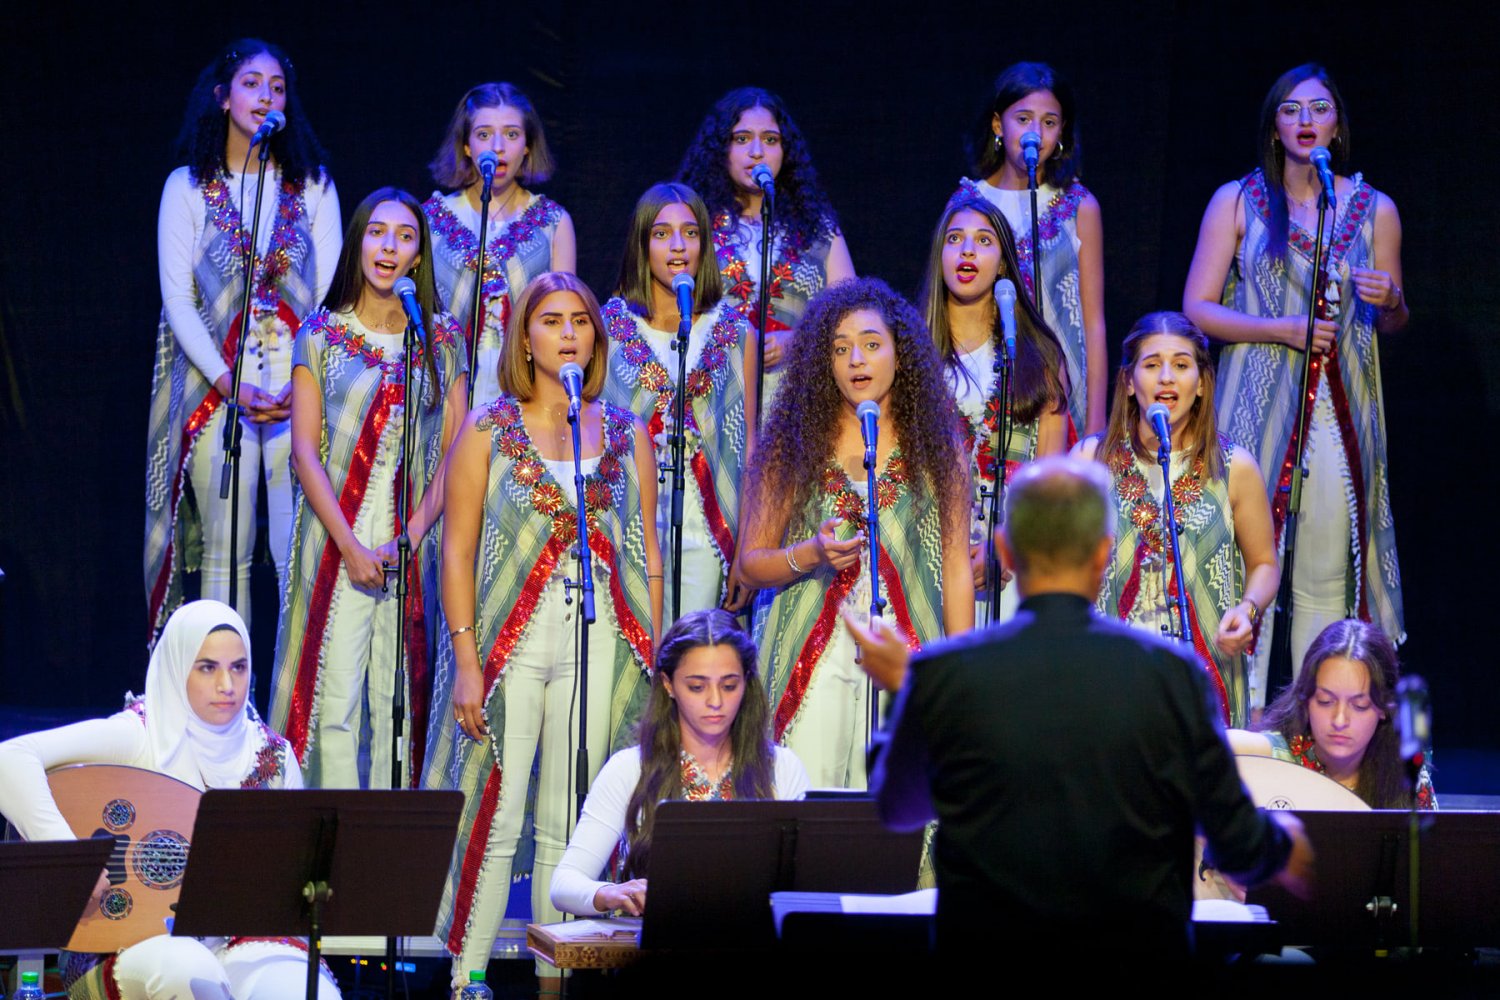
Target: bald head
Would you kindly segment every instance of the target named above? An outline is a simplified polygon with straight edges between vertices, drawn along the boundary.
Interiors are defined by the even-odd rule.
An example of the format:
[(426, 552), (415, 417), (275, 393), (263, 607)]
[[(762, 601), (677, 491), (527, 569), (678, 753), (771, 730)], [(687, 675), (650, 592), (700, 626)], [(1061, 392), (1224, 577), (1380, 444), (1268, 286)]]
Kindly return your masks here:
[(1102, 547), (1106, 553), (1113, 535), (1115, 511), (1112, 503), (1109, 474), (1099, 463), (1064, 456), (1037, 460), (1022, 467), (1006, 489), (1003, 543), (1016, 573), (1022, 578), (1040, 575), (1092, 573)]

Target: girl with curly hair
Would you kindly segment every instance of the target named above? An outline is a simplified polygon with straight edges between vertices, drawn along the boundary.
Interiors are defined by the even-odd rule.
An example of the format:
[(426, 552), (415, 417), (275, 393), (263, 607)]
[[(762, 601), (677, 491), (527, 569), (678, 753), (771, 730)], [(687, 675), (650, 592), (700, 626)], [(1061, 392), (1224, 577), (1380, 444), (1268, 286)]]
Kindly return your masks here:
[(477, 85), (463, 95), (453, 113), (443, 141), (428, 168), (439, 188), (423, 206), (432, 230), (438, 290), (468, 336), (474, 304), (482, 187), (479, 159), (485, 153), (495, 153), (498, 162), (493, 175), (480, 306), (479, 341), (473, 397), (476, 406), (500, 395), (496, 375), (500, 346), (514, 298), (540, 273), (576, 270), (576, 236), (570, 215), (555, 201), (530, 189), (548, 180), (554, 172), (554, 160), (539, 114), (528, 97), (511, 83), (494, 82)]
[(834, 211), (821, 187), (804, 137), (778, 96), (758, 87), (742, 87), (725, 94), (708, 113), (684, 156), (677, 178), (702, 196), (713, 220), (713, 239), (727, 297), (753, 323), (758, 323), (758, 286), (765, 241), (760, 219), (763, 194), (751, 175), (756, 167), (764, 164), (776, 181), (766, 338), (764, 398), (767, 406), (782, 375), (791, 336), (808, 307), (809, 299), (825, 286), (854, 276), (854, 267)]
[[(550, 885), (553, 905), (566, 912), (588, 917), (615, 910), (639, 916), (646, 904), (649, 850), (656, 811), (662, 800), (706, 800), (800, 799), (808, 787), (808, 775), (794, 753), (771, 742), (767, 694), (758, 666), (755, 644), (725, 609), (708, 609), (686, 613), (663, 635), (648, 705), (641, 721), (638, 744), (611, 756), (591, 788), (580, 821)], [(606, 872), (618, 846), (619, 869)], [(620, 878), (620, 882), (600, 881), (604, 873)]]
[[(756, 376), (753, 334), (747, 321), (726, 302), (711, 246), (708, 210), (696, 193), (681, 183), (661, 183), (650, 187), (637, 203), (620, 270), (616, 294), (603, 308), (603, 318), (613, 345), (602, 398), (631, 410), (646, 423), (656, 444), (657, 462), (664, 467), (671, 458), (667, 435), (673, 417), (678, 358), (673, 348), (680, 319), (672, 282), (681, 273), (694, 278), (694, 301), (687, 359), (687, 468), (683, 524), (682, 612), (716, 606), (729, 580), (728, 606), (738, 610), (746, 601), (731, 572), (736, 555), (742, 474), (754, 425), (753, 389), (745, 392)], [(665, 554), (672, 501), (670, 488), (662, 487), (656, 521)]]
[[(1042, 305), (1042, 313), (1063, 347), (1069, 388), (1068, 412), (1077, 435), (1097, 434), (1104, 429), (1107, 410), (1108, 361), (1104, 309), (1103, 240), (1099, 203), (1080, 182), (1081, 152), (1073, 91), (1062, 75), (1046, 64), (1022, 61), (1001, 72), (971, 131), (970, 154), (975, 180), (962, 180), (959, 193), (977, 194), (998, 207), (1017, 236), (1017, 252), (1025, 294)], [(1021, 141), (1028, 132), (1039, 136), (1038, 221), (1040, 280), (1032, 272), (1032, 223), (1028, 173)]]
[[(405, 758), (410, 772), (399, 786), (420, 775), (431, 680), (424, 612), (436, 567), (435, 527), (444, 506), (442, 458), (463, 417), (466, 389), (461, 333), (452, 317), (440, 311), (432, 276), (430, 239), (419, 201), (406, 192), (386, 186), (367, 195), (352, 215), (338, 269), (322, 307), (306, 316), (293, 349), (291, 463), (296, 482), (294, 527), (277, 637), (272, 724), (290, 740), (311, 786), (326, 788), (391, 787), (392, 705), (399, 656), (406, 657), (406, 730), (416, 751)], [(408, 357), (404, 337), (407, 319), (394, 287), (402, 277), (412, 278), (430, 336)], [(406, 608), (398, 608), (390, 575), (398, 566), (397, 540), (404, 529), (411, 542)], [(396, 492), (403, 473), (408, 487), (407, 523), (397, 525)], [(411, 467), (403, 471), (403, 427), (409, 428)], [(405, 649), (397, 650), (398, 614), (406, 614)], [(369, 728), (368, 771), (362, 765), (362, 733)], [(406, 399), (406, 366), (411, 365), (412, 398)]]
[(1263, 479), (1252, 455), (1218, 433), (1214, 410), (1215, 376), (1206, 338), (1182, 313), (1156, 312), (1139, 319), (1123, 343), (1109, 426), (1104, 434), (1081, 441), (1074, 452), (1105, 464), (1112, 476), (1117, 512), (1114, 549), (1098, 602), (1101, 612), (1151, 631), (1177, 630), (1175, 599), (1180, 582), (1171, 574), (1171, 548), (1163, 542), (1160, 507), (1166, 489), (1157, 455), (1158, 439), (1145, 414), (1154, 403), (1165, 405), (1169, 414), (1172, 484), (1189, 615), (1189, 639), (1210, 680), (1226, 725), (1244, 726), (1251, 698), (1244, 654), (1253, 641), (1255, 623), (1276, 594), (1279, 579)]
[(532, 920), (544, 924), (561, 919), (546, 895), (553, 870), (564, 853), (575, 808), (573, 777), (582, 699), (575, 655), (578, 600), (566, 590), (566, 579), (576, 579), (577, 502), (569, 400), (560, 377), (564, 364), (583, 368), (579, 458), (596, 596), (596, 620), (588, 631), (587, 724), (590, 781), (609, 754), (628, 745), (642, 705), (662, 608), (662, 568), (656, 537), (644, 517), (656, 507), (657, 469), (646, 429), (632, 413), (600, 399), (608, 363), (608, 334), (592, 291), (573, 274), (548, 272), (533, 280), (519, 296), (500, 355), (500, 397), (470, 412), (447, 458), (447, 487), (440, 588), (447, 631), (439, 637), (438, 697), (428, 741), (427, 787), (462, 789), (466, 798), (437, 929), (453, 957), (453, 985), (462, 986), (471, 970), (485, 968), (506, 907), (524, 827), (533, 762), (537, 762)]
[[(1402, 287), (1401, 222), (1393, 200), (1371, 187), (1360, 174), (1334, 176), (1336, 207), (1326, 218), (1322, 276), (1312, 272), (1320, 186), (1311, 154), (1320, 147), (1329, 151), (1334, 172), (1346, 170), (1351, 148), (1349, 110), (1326, 68), (1310, 63), (1290, 69), (1273, 83), (1262, 105), (1257, 140), (1259, 167), (1215, 192), (1205, 212), (1184, 292), (1183, 309), (1207, 334), (1222, 343), (1220, 420), (1230, 438), (1249, 447), (1266, 473), (1278, 544), (1284, 526), (1293, 462), (1303, 364), (1310, 365), (1306, 453), (1308, 474), (1303, 487), (1299, 541), (1294, 557), (1290, 647), (1294, 664), (1324, 625), (1347, 616), (1375, 622), (1398, 644), (1405, 639), (1401, 585), (1388, 487), (1387, 443), (1377, 334), (1397, 334), (1410, 320)], [(1326, 287), (1326, 307), (1315, 320), (1311, 356), (1304, 356), (1308, 317), (1317, 287)], [(1270, 649), (1269, 628), (1261, 648)]]
[(856, 409), (865, 400), (880, 404), (876, 489), (880, 532), (880, 581), (889, 620), (911, 648), (972, 628), (974, 605), (969, 550), (969, 482), (954, 403), (944, 381), (943, 366), (915, 310), (880, 280), (866, 277), (833, 285), (814, 299), (792, 342), (784, 389), (773, 403), (751, 466), (741, 569), (748, 585), (764, 588), (756, 624), (763, 672), (770, 678), (774, 737), (804, 760), (816, 787), (864, 787), (869, 702), (853, 639), (836, 621), (841, 608), (863, 621), (870, 606), (870, 564), (863, 527), (867, 502), (863, 439)]
[[(1274, 757), (1300, 764), (1340, 782), (1375, 809), (1410, 809), (1414, 792), (1400, 753), (1400, 736), (1395, 721), (1400, 673), (1395, 646), (1377, 625), (1347, 618), (1324, 627), (1309, 648), (1297, 678), (1266, 709), (1254, 733), (1233, 729), (1226, 734), (1234, 753)], [(1419, 809), (1437, 809), (1425, 749), (1423, 762), (1418, 769), (1415, 798)]]
[[(236, 582), (236, 608), (249, 620), (249, 585), (259, 484), (266, 480), (270, 552), (283, 583), (292, 521), (292, 487), (289, 470), (292, 343), (302, 316), (314, 308), (328, 289), (340, 251), (341, 223), (337, 193), (323, 166), (324, 154), (301, 108), (294, 65), (279, 46), (257, 39), (240, 39), (225, 46), (201, 72), (190, 95), (177, 144), (184, 161), (165, 181), (158, 217), (159, 273), (163, 304), (158, 330), (148, 430), (147, 507), (144, 565), (151, 637), (183, 598), (183, 573), (201, 569), (201, 596), (227, 601), (231, 573)], [(245, 267), (259, 163), (250, 141), (272, 113), (284, 114), (286, 125), (272, 135), (251, 284), (250, 316), (240, 390), (241, 449), (235, 566), (229, 566), (231, 501), (219, 496), (225, 399), (231, 391), (246, 278)]]
[[(1007, 478), (1024, 462), (1062, 452), (1066, 446), (1067, 379), (1063, 348), (1027, 296), (1015, 296), (1016, 354), (1010, 376), (1010, 411), (1002, 422), (1001, 373), (1005, 337), (994, 292), (999, 279), (1017, 280), (1020, 271), (1011, 230), (1000, 211), (982, 197), (961, 193), (948, 203), (934, 232), (921, 299), (925, 319), (959, 409), (972, 483), (972, 514), (969, 540), (977, 602), (976, 622), (988, 622), (989, 605), (986, 574), (989, 493), (996, 485), (996, 443), (1003, 426), (1005, 439), (998, 443)], [(1014, 601), (1007, 601), (1002, 616), (1013, 613)]]

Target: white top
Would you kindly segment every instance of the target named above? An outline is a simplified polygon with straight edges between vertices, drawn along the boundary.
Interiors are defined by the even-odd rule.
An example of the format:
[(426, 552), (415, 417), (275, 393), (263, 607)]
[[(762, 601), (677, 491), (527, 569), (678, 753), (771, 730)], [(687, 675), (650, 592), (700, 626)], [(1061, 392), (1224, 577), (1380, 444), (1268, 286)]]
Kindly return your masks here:
[[(976, 187), (985, 198), (998, 208), (1010, 226), (1017, 241), (1031, 235), (1031, 202), (1029, 189), (1005, 189), (994, 186), (982, 180), (976, 183)], [(1039, 184), (1037, 194), (1038, 211), (1044, 213), (1047, 205), (1060, 193), (1060, 189), (1048, 184)], [(1067, 231), (1075, 254), (1081, 244), (1075, 227), (1068, 227)]]
[(972, 423), (982, 420), (989, 395), (995, 381), (994, 365), (996, 352), (993, 338), (988, 338), (970, 351), (955, 350), (957, 365), (949, 364), (944, 365), (946, 379), (961, 413)]
[[(641, 774), (641, 748), (636, 745), (614, 754), (599, 771), (586, 798), (582, 815), (562, 859), (554, 873), (550, 891), (551, 903), (561, 911), (582, 916), (595, 916), (602, 912), (594, 907), (593, 900), (597, 891), (608, 883), (598, 879), (625, 830), (625, 812)], [(800, 760), (786, 747), (774, 746), (774, 796), (781, 801), (802, 799), (810, 785), (810, 780)]]
[[(163, 190), (158, 219), (158, 265), (164, 312), (181, 349), (211, 384), (229, 370), (201, 316), (193, 268), (207, 221), (207, 209), (201, 190), (192, 182), (187, 165), (170, 173)], [(338, 199), (332, 180), (326, 177), (321, 181), (305, 184), (303, 195), (312, 236), (316, 276), (316, 300), (321, 301), (331, 283), (342, 244), (342, 224)], [(257, 251), (263, 253), (269, 248), (279, 196), (281, 172), (275, 167), (267, 177), (262, 202)], [(238, 210), (241, 181), (243, 177), (245, 200), (253, 205), (257, 175), (230, 172), (226, 181), (229, 197)]]

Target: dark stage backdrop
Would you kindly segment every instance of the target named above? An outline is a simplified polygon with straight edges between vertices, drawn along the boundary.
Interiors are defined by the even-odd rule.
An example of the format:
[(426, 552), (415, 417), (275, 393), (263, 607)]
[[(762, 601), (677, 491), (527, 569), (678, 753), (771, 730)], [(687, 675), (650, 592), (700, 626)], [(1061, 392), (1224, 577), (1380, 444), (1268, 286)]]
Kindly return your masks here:
[[(1489, 668), (1497, 547), (1487, 434), (1500, 410), (1500, 348), (1490, 334), (1500, 309), (1497, 261), (1495, 14), (1446, 8), (1398, 19), (1356, 4), (1308, 3), (1255, 14), (1153, 0), (1127, 5), (990, 8), (987, 15), (945, 20), (931, 4), (889, 14), (867, 5), (830, 9), (792, 5), (535, 4), (365, 3), (154, 4), (140, 15), (100, 19), (69, 3), (29, 4), (11, 14), (0, 45), (9, 82), (0, 92), (5, 203), (0, 255), (0, 566), (7, 576), (0, 588), (0, 703), (11, 705), (116, 704), (120, 691), (143, 684), (145, 616), (141, 565), (145, 420), (159, 298), (153, 233), (161, 184), (178, 161), (171, 146), (193, 76), (218, 45), (241, 34), (265, 35), (288, 47), (300, 72), (303, 103), (327, 148), (346, 214), (373, 187), (393, 182), (424, 196), (433, 189), (425, 170), (456, 98), (474, 82), (506, 78), (525, 88), (541, 108), (561, 167), (546, 191), (569, 208), (577, 224), (581, 275), (603, 296), (611, 289), (629, 210), (645, 185), (671, 175), (702, 114), (726, 88), (754, 82), (782, 93), (803, 129), (842, 220), (857, 268), (914, 295), (935, 217), (965, 166), (961, 141), (997, 69), (1022, 57), (1050, 61), (1075, 81), (1087, 182), (1103, 206), (1110, 348), (1144, 311), (1177, 307), (1201, 212), (1215, 186), (1250, 169), (1259, 99), (1280, 71), (1312, 58), (1329, 65), (1352, 108), (1354, 164), (1401, 207), (1410, 329), (1382, 343), (1395, 515), (1405, 578), (1408, 668), (1427, 674), (1436, 692), (1438, 746), (1497, 746), (1496, 687)], [(261, 705), (268, 680), (275, 609), (270, 567), (257, 568), (255, 632)], [(774, 41), (754, 44), (744, 19), (757, 10), (774, 29)]]

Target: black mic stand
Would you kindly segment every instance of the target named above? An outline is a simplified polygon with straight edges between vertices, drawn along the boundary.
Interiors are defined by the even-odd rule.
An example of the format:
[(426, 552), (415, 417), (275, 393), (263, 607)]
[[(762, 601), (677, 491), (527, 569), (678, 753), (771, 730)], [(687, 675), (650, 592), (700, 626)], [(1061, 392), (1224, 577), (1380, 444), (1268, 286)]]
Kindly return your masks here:
[(671, 453), (672, 489), (671, 516), (669, 530), (672, 558), (671, 595), (672, 621), (681, 616), (682, 563), (686, 450), (686, 431), (687, 357), (689, 349), (692, 314), (690, 309), (687, 314), (680, 317), (673, 348), (677, 353), (678, 374), (673, 403), (673, 431), (669, 438)]
[(1334, 194), (1323, 187), (1319, 194), (1317, 223), (1309, 291), (1311, 300), (1307, 318), (1295, 433), (1295, 451), (1283, 528), (1283, 550), (1266, 687), (1267, 701), (1293, 681), (1291, 641), (1293, 575), (1302, 491), (1305, 475), (1306, 437), (1310, 408), (1307, 404), (1311, 379), (1315, 325), (1324, 297), (1324, 247), (1325, 219), (1334, 206)]
[[(407, 525), (410, 500), (409, 491), (413, 431), (412, 426), (414, 408), (421, 403), (413, 398), (413, 373), (427, 338), (408, 317), (404, 332), (403, 355), (403, 389), (401, 459), (397, 473), (395, 497), (395, 519), (397, 530), (397, 566), (393, 569), (386, 567), (385, 575), (396, 574), (395, 597), (397, 608), (397, 639), (395, 655), (395, 681), (391, 704), (392, 730), (391, 789), (403, 789), (407, 786), (406, 766), (405, 715), (407, 708), (406, 630), (407, 620), (408, 571), (411, 557), (411, 542)], [(394, 997), (397, 944), (396, 937), (387, 937), (386, 942), (387, 997)], [(389, 591), (389, 581), (382, 585), (382, 593)]]
[[(865, 443), (864, 462), (867, 483), (866, 532), (870, 555), (871, 600), (870, 607), (870, 629), (874, 630), (876, 620), (882, 616), (886, 602), (881, 596), (879, 571), (881, 550), (879, 536), (876, 439), (872, 438)], [(868, 702), (866, 745), (867, 749), (872, 745), (874, 735), (879, 729), (879, 697), (872, 679), (866, 674), (866, 694)], [(873, 768), (873, 754), (866, 753), (867, 783)]]
[(270, 151), (270, 142), (269, 137), (260, 144), (258, 155), (260, 169), (257, 176), (256, 193), (249, 240), (243, 259), (244, 284), (230, 394), (226, 404), (222, 445), (224, 452), (220, 486), (220, 499), (230, 499), (230, 521), (228, 559), (229, 576), (227, 605), (237, 610), (238, 572), (237, 531), (239, 512), (241, 438), (239, 393), (241, 388), (243, 360), (251, 317), (251, 305), (255, 280), (258, 236), (265, 179)]
[(1042, 290), (1042, 277), (1040, 271), (1040, 247), (1037, 164), (1028, 163), (1028, 181), (1030, 208), (1031, 245), (1030, 249), (1032, 284), (1032, 298), (1039, 317), (1044, 318), (1044, 311)]
[(757, 433), (763, 417), (763, 389), (766, 365), (764, 359), (769, 311), (770, 260), (773, 246), (772, 225), (774, 210), (774, 189), (763, 189), (760, 209), (762, 238), (757, 296), (758, 333), (757, 356), (757, 379), (755, 392)]
[(581, 816), (589, 785), (587, 722), (588, 712), (588, 677), (589, 655), (588, 628), (596, 621), (594, 588), (591, 557), (587, 534), (587, 510), (584, 478), (581, 465), (582, 439), (581, 429), (582, 402), (575, 406), (570, 399), (568, 418), (572, 436), (579, 577), (577, 581), (565, 579), (565, 603), (572, 604), (571, 590), (580, 591), (581, 607), (575, 632), (576, 658), (578, 668), (579, 710), (579, 741), (575, 764), (577, 815)]
[[(1191, 646), (1192, 642), (1191, 624), (1188, 615), (1188, 602), (1181, 558), (1174, 498), (1172, 491), (1170, 444), (1166, 437), (1159, 435), (1158, 448), (1158, 460), (1163, 476), (1162, 530), (1170, 544), (1170, 565), (1163, 568), (1164, 596), (1170, 589), (1170, 578), (1167, 572), (1168, 567), (1175, 575), (1177, 590), (1175, 601), (1178, 617), (1178, 628), (1174, 637)], [(1165, 628), (1169, 637), (1174, 635), (1169, 623)]]
[(993, 538), (1000, 522), (1000, 507), (1006, 485), (1008, 471), (1006, 460), (1011, 430), (1011, 375), (1014, 362), (1003, 338), (997, 347), (992, 371), (998, 380), (1000, 391), (1000, 409), (993, 444), (995, 459), (993, 483), (985, 494), (987, 503), (985, 548), (986, 552), (987, 623), (992, 624), (999, 620), (1001, 592), (1001, 567)]
[(492, 190), (492, 175), (483, 178), (480, 203), (477, 258), (473, 297), (469, 326), (469, 342), (468, 349), (469, 377), (467, 381), (467, 408), (473, 409), (478, 356), (478, 346), (481, 330), (488, 216)]

